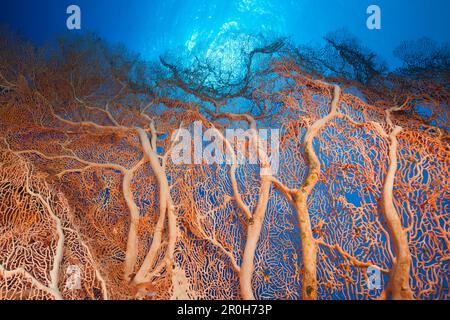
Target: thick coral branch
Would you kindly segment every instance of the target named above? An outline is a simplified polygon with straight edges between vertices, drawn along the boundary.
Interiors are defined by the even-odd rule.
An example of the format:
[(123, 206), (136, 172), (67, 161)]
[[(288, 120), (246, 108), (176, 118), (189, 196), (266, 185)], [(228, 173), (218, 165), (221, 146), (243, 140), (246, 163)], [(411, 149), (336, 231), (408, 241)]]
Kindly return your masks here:
[(330, 121), (336, 116), (340, 97), (341, 90), (339, 86), (335, 84), (330, 114), (315, 122), (308, 130), (305, 136), (304, 143), (305, 154), (309, 168), (308, 174), (301, 188), (294, 193), (293, 199), (298, 218), (299, 224), (302, 247), (302, 254), (304, 273), (302, 292), (304, 300), (313, 300), (317, 298), (317, 278), (316, 271), (317, 265), (316, 261), (317, 257), (317, 245), (313, 236), (307, 202), (308, 198), (318, 181), (321, 173), (321, 164), (314, 150), (313, 143), (314, 139), (320, 130)]
[(243, 114), (221, 113), (213, 115), (217, 118), (227, 118), (231, 120), (245, 121), (250, 125), (252, 144), (256, 146), (256, 150), (260, 164), (260, 174), (261, 184), (259, 192), (259, 196), (257, 205), (253, 214), (248, 207), (243, 201), (240, 195), (235, 175), (237, 167), (237, 160), (233, 149), (229, 141), (216, 129), (224, 143), (228, 152), (232, 157), (232, 162), (229, 175), (231, 180), (235, 199), (240, 209), (245, 213), (248, 220), (247, 238), (243, 254), (242, 263), (239, 275), (241, 295), (244, 300), (255, 300), (252, 284), (252, 280), (254, 271), (254, 260), (257, 247), (260, 237), (269, 199), (270, 188), (272, 183), (271, 176), (270, 163), (267, 155), (265, 151), (256, 127), (256, 121), (251, 115)]
[[(296, 190), (288, 188), (282, 183), (278, 179), (272, 178), (271, 179), (277, 189), (284, 195), (296, 210), (298, 219), (301, 239), (303, 267), (304, 269), (304, 276), (302, 282), (302, 291), (304, 300), (315, 300), (317, 297), (317, 277), (316, 273), (317, 263), (317, 243), (313, 235), (307, 202), (308, 198), (318, 181), (321, 173), (321, 165), (313, 146), (313, 141), (322, 128), (334, 118), (338, 115), (338, 108), (341, 92), (339, 85), (333, 85), (334, 90), (330, 113), (325, 117), (320, 119), (310, 126), (305, 135), (304, 144), (305, 156), (307, 160), (309, 168), (307, 176), (300, 189)], [(317, 80), (316, 82), (321, 85), (330, 86), (330, 85)]]
[(126, 255), (125, 259), (124, 274), (125, 279), (129, 281), (131, 280), (131, 276), (134, 271), (137, 259), (139, 245), (138, 234), (138, 228), (140, 220), (140, 216), (139, 209), (136, 204), (134, 200), (133, 194), (131, 188), (131, 183), (135, 173), (143, 164), (145, 162), (143, 158), (139, 163), (130, 170), (126, 170), (124, 174), (122, 186), (123, 191), (123, 195), (130, 212), (130, 225), (128, 233)]
[(255, 298), (253, 292), (252, 281), (254, 270), (254, 260), (257, 247), (260, 237), (269, 198), (271, 184), (270, 177), (266, 176), (261, 176), (261, 184), (259, 192), (259, 198), (258, 203), (253, 215), (252, 222), (248, 227), (247, 234), (247, 238), (242, 261), (240, 276), (240, 285), (242, 298), (245, 300), (254, 300)]
[[(163, 263), (166, 267), (170, 267), (173, 262), (175, 247), (177, 236), (177, 226), (175, 208), (171, 197), (169, 184), (165, 170), (161, 163), (158, 155), (152, 147), (152, 143), (149, 139), (147, 133), (142, 128), (137, 128), (135, 129), (139, 136), (145, 156), (148, 159), (159, 185), (159, 199), (160, 197), (159, 209), (160, 215), (155, 230), (151, 246), (142, 264), (133, 280), (134, 284), (146, 283), (149, 282), (151, 275), (150, 273), (153, 266), (159, 250), (161, 246), (162, 235), (166, 216), (168, 223), (168, 245), (165, 258)], [(151, 130), (155, 130), (153, 125)], [(156, 135), (154, 131), (152, 136)], [(153, 144), (157, 143), (153, 140)]]
[(397, 136), (403, 129), (397, 125), (389, 136), (390, 141), (389, 152), (389, 165), (388, 172), (386, 176), (383, 188), (382, 211), (386, 220), (394, 248), (395, 255), (396, 255), (388, 286), (387, 293), (391, 293), (393, 299), (413, 299), (413, 294), (410, 285), (411, 254), (409, 249), (409, 245), (406, 233), (402, 226), (401, 221), (393, 201), (393, 193), (394, 181), (398, 165), (397, 156), (397, 151), (398, 145)]

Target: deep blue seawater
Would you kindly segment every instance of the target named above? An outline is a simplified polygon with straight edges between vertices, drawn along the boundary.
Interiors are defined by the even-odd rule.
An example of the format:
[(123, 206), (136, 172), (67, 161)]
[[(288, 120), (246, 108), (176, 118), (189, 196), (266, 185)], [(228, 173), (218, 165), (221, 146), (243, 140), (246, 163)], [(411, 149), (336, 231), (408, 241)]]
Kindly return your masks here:
[[(288, 36), (296, 43), (308, 44), (319, 43), (324, 35), (331, 31), (345, 28), (360, 39), (364, 45), (378, 53), (392, 66), (396, 66), (399, 62), (392, 54), (393, 49), (403, 40), (412, 40), (426, 36), (440, 42), (450, 41), (450, 21), (447, 16), (450, 11), (450, 1), (445, 0), (256, 0), (96, 0), (18, 0), (14, 1), (3, 1), (0, 8), (0, 24), (6, 23), (14, 30), (18, 30), (26, 37), (40, 44), (68, 31), (65, 22), (67, 17), (66, 8), (72, 4), (79, 5), (82, 13), (82, 32), (93, 31), (112, 42), (121, 42), (132, 51), (140, 53), (144, 59), (152, 59), (166, 50), (181, 46), (192, 49), (201, 43), (212, 48), (221, 44), (217, 40), (221, 33), (226, 32), (261, 34), (268, 36)], [(366, 8), (372, 4), (380, 6), (382, 13), (382, 30), (368, 30), (366, 26)]]

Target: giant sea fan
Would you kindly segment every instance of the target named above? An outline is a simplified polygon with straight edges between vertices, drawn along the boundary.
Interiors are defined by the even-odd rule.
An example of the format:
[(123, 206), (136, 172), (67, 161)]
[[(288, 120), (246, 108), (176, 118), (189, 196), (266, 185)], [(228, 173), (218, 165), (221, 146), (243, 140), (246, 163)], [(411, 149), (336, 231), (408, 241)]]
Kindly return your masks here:
[[(201, 80), (180, 71), (176, 65), (161, 59), (162, 66), (148, 66), (123, 52), (115, 51), (97, 40), (80, 46), (61, 44), (60, 50), (43, 55), (24, 44), (2, 52), (0, 63), (0, 197), (0, 298), (5, 299), (316, 299), (364, 299), (387, 298), (448, 299), (449, 257), (449, 154), (447, 129), (449, 96), (446, 87), (439, 82), (402, 79), (410, 82), (409, 91), (389, 83), (384, 88), (366, 87), (341, 77), (326, 78), (304, 71), (291, 52), (287, 54), (281, 41), (256, 49), (249, 54), (247, 73), (241, 85), (228, 90), (202, 87)], [(174, 145), (171, 138), (180, 127), (192, 133), (196, 122), (216, 132), (232, 162), (227, 164), (173, 164), (171, 154)], [(277, 128), (281, 131), (279, 171), (261, 175), (270, 163), (264, 149), (257, 149), (258, 163), (238, 165), (236, 141), (228, 141), (224, 133), (226, 128)], [(417, 105), (442, 114), (440, 122), (422, 118), (416, 111)], [(74, 290), (67, 286), (71, 266), (79, 267), (80, 287)], [(380, 287), (370, 287), (368, 269), (374, 267), (381, 273)], [(250, 142), (261, 143), (256, 131), (251, 131)], [(252, 62), (259, 56), (265, 57), (254, 70)], [(396, 89), (403, 101), (391, 99)], [(422, 83), (428, 90), (417, 90)], [(232, 114), (228, 106), (237, 106)]]

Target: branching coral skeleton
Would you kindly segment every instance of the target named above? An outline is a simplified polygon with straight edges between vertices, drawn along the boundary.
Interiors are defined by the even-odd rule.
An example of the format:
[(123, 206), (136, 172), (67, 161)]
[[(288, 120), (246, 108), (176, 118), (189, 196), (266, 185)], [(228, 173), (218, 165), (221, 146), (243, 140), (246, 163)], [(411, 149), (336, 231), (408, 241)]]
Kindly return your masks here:
[[(126, 75), (127, 67), (109, 70), (97, 62), (87, 67), (75, 60), (69, 69), (43, 63), (40, 77), (13, 76), (7, 71), (0, 73), (0, 87), (6, 89), (0, 108), (0, 193), (4, 200), (0, 212), (0, 290), (0, 298), (22, 297), (40, 299), (164, 299), (182, 297), (194, 299), (240, 299), (292, 298), (313, 300), (340, 297), (411, 299), (449, 296), (441, 290), (443, 274), (449, 258), (448, 205), (443, 200), (448, 194), (448, 167), (448, 135), (444, 129), (403, 115), (420, 93), (408, 91), (406, 103), (398, 107), (390, 99), (369, 103), (351, 93), (354, 83), (340, 78), (322, 80), (304, 71), (293, 59), (272, 57), (283, 46), (277, 42), (254, 50), (249, 56), (241, 84), (226, 90), (196, 82), (197, 73), (190, 73), (162, 58), (157, 81), (150, 86)], [(170, 155), (180, 137), (171, 135), (178, 129), (192, 130), (197, 121), (214, 131), (231, 162), (227, 164), (173, 164)], [(257, 165), (239, 163), (237, 145), (224, 134), (227, 128), (249, 128), (248, 144), (256, 145)], [(263, 126), (275, 126), (282, 132), (280, 172), (272, 172), (270, 157), (258, 132)], [(78, 292), (67, 290), (65, 270), (72, 265), (81, 266), (82, 287)], [(378, 267), (383, 287), (373, 291), (368, 285), (367, 269)], [(258, 55), (271, 56), (267, 65), (261, 72), (253, 72), (254, 61)], [(228, 104), (250, 104), (240, 112), (230, 112)]]

